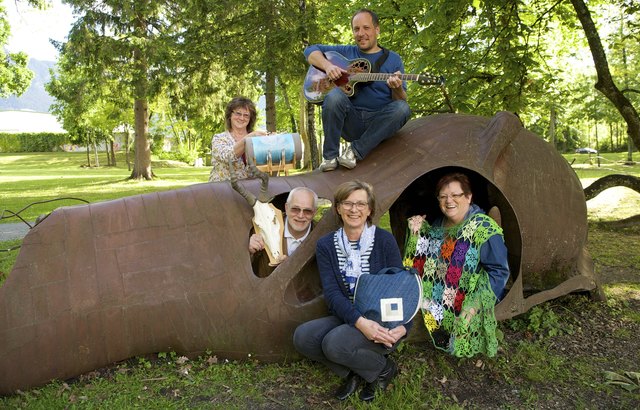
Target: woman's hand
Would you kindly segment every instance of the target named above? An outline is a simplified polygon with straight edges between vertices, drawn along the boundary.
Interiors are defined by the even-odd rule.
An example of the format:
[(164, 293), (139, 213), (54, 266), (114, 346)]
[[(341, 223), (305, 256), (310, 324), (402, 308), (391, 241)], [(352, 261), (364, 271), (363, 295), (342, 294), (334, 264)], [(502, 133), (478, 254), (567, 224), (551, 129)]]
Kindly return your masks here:
[(363, 333), (367, 339), (372, 341), (375, 343), (380, 343), (389, 348), (393, 346), (398, 340), (406, 334), (406, 330), (403, 326), (399, 326), (393, 329), (389, 329), (382, 326), (376, 322), (362, 317), (361, 317), (355, 322), (355, 327)]
[(407, 331), (403, 324), (390, 330), (390, 335), (395, 339), (394, 343), (395, 343), (407, 334)]
[(252, 132), (248, 134), (247, 134), (239, 140), (235, 142), (234, 147), (234, 155), (238, 158), (240, 158), (245, 152), (245, 143), (246, 143), (245, 139), (249, 137), (258, 136), (263, 136), (268, 134), (266, 131), (262, 130), (256, 130)]
[(268, 135), (268, 132), (263, 130), (255, 130), (245, 136), (244, 138), (258, 136), (263, 136)]

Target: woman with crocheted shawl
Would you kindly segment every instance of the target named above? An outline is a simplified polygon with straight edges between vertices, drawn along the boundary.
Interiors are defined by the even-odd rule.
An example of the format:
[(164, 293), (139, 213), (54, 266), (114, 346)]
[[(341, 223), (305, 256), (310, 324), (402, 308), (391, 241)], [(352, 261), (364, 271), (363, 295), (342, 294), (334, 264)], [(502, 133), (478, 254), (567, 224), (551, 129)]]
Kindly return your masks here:
[(436, 347), (459, 357), (470, 357), (478, 353), (494, 356), (497, 350), (496, 323), (494, 308), (496, 303), (502, 296), (509, 274), (506, 248), (501, 228), (473, 202), (469, 178), (461, 173), (452, 173), (442, 177), (436, 185), (437, 198), (443, 214), (430, 224), (425, 217), (420, 215), (409, 218), (404, 265), (415, 267), (423, 277), (423, 299), (421, 307), (425, 324)]

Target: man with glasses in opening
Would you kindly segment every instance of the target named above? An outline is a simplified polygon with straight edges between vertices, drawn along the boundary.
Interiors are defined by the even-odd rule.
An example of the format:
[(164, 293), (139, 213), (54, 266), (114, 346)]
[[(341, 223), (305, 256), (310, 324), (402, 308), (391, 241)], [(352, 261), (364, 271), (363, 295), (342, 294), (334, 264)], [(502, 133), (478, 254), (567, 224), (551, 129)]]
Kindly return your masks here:
[[(305, 187), (296, 187), (290, 191), (285, 206), (285, 225), (283, 237), (283, 245), (285, 257), (291, 255), (308, 236), (313, 226), (313, 218), (317, 210), (318, 197), (314, 191)], [(273, 271), (274, 267), (268, 265), (269, 260), (265, 250), (264, 240), (260, 234), (256, 233), (250, 236), (249, 245), (249, 251), (251, 255), (254, 272), (260, 277), (266, 277)]]

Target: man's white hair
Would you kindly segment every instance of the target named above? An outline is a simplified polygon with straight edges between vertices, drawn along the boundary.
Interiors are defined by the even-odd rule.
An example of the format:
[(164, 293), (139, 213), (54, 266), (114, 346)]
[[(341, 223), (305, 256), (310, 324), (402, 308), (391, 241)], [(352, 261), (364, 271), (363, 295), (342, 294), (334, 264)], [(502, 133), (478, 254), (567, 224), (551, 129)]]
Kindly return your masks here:
[(306, 191), (307, 192), (311, 194), (313, 198), (313, 209), (316, 210), (318, 205), (318, 197), (316, 193), (312, 190), (306, 187), (294, 187), (290, 192), (287, 198), (286, 203), (289, 204), (293, 198), (294, 195), (298, 192)]

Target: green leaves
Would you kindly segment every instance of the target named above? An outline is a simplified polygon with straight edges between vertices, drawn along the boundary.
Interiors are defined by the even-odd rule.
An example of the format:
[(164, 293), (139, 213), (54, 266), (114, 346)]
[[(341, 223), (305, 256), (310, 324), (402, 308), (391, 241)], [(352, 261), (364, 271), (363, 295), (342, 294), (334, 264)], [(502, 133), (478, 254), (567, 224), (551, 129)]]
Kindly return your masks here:
[(542, 305), (534, 306), (529, 312), (516, 318), (506, 321), (506, 325), (513, 330), (530, 332), (537, 335), (540, 338), (558, 336), (564, 334), (569, 334), (573, 333), (573, 329), (570, 324), (562, 322), (557, 314), (552, 310), (547, 303)]
[(28, 59), (25, 53), (5, 54), (0, 43), (0, 98), (6, 98), (12, 95), (21, 95), (29, 86), (34, 75), (32, 71), (27, 68)]
[(12, 95), (21, 95), (29, 86), (34, 75), (32, 71), (27, 68), (28, 58), (26, 54), (22, 53), (6, 53), (4, 47), (7, 42), (10, 35), (10, 27), (6, 18), (5, 10), (1, 0), (0, 1), (0, 98), (6, 98)]
[(640, 388), (640, 373), (638, 372), (625, 371), (623, 374), (616, 373), (611, 371), (604, 371), (605, 378), (607, 384), (618, 386), (630, 392), (634, 391)]

